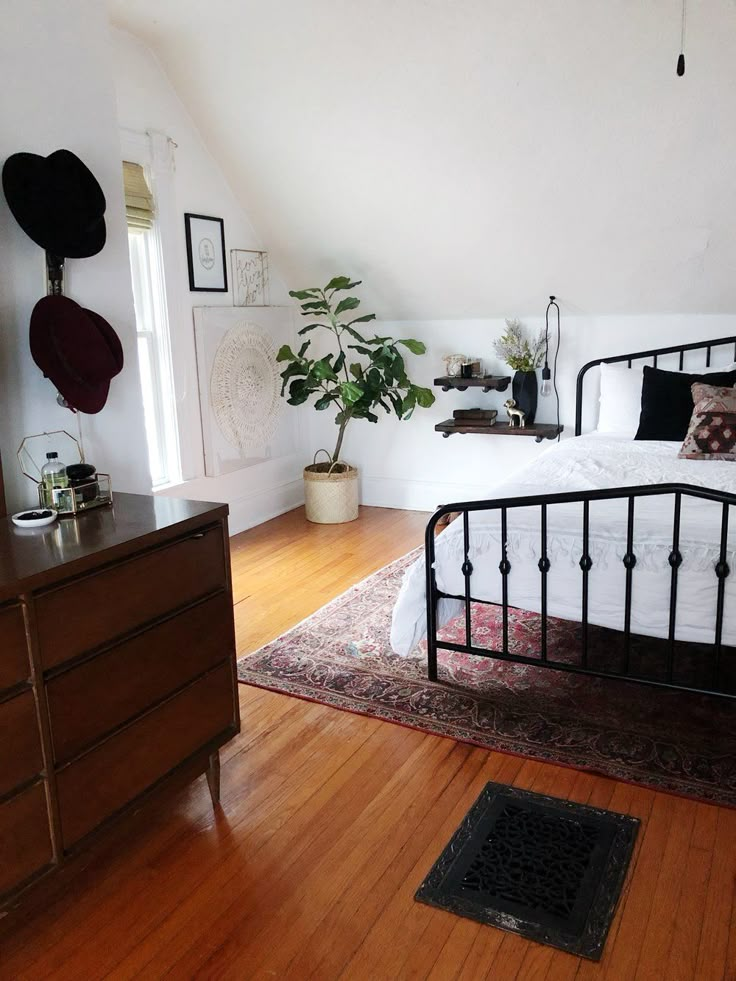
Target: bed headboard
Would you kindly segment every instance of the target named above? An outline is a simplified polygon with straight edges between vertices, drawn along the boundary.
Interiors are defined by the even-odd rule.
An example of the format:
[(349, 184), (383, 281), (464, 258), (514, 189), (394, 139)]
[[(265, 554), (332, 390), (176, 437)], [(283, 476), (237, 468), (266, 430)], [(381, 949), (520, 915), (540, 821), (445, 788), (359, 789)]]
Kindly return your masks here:
[(684, 357), (686, 352), (699, 351), (705, 351), (705, 367), (710, 367), (712, 350), (729, 345), (733, 346), (733, 360), (736, 361), (736, 336), (728, 337), (660, 348), (634, 353), (601, 358), (589, 362), (582, 367), (577, 375), (576, 395), (575, 435), (579, 436), (582, 432), (583, 398), (585, 375), (590, 369), (598, 366), (603, 363), (616, 363), (627, 362), (630, 369), (634, 361), (649, 360), (655, 368), (661, 356), (679, 354), (678, 370), (684, 370)]

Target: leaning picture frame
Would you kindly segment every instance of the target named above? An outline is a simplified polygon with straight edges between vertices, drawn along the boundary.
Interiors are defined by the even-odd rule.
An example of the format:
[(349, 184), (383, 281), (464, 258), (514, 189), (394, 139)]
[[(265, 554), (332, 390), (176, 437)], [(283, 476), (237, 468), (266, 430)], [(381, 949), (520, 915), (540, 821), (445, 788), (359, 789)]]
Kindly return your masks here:
[(220, 218), (185, 212), (185, 224), (187, 259), (190, 292), (228, 292), (224, 227), (224, 221)]

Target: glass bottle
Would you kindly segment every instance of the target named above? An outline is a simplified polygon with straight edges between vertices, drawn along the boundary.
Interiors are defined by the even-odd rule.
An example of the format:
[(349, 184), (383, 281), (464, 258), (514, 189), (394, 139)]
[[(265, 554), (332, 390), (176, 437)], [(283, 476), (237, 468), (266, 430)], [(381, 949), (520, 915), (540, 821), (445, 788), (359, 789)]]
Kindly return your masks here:
[(59, 495), (58, 491), (69, 486), (65, 465), (58, 458), (58, 453), (49, 451), (46, 455), (47, 461), (42, 468), (41, 477), (43, 504), (47, 507), (57, 507)]

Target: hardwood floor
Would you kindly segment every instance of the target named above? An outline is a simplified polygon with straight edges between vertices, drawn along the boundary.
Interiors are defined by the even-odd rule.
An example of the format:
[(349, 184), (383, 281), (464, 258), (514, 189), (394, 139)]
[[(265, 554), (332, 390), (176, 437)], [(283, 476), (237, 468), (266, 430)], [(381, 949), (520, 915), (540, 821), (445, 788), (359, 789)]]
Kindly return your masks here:
[[(574, 979), (678, 981), (736, 978), (736, 811), (685, 800), (581, 772), (501, 754), (241, 685), (242, 734), (223, 752), (221, 809), (213, 814), (204, 777), (168, 799), (154, 799), (123, 821), (96, 850), (67, 869), (41, 909), (33, 900), (11, 914), (0, 928), (1, 978), (174, 978), (403, 979), (523, 981)], [(414, 891), (486, 781), (496, 780), (636, 815), (643, 820), (632, 868), (602, 961), (597, 965), (413, 902)], [(238, 650), (249, 651), (286, 629), (357, 580), (421, 542), (425, 515), (364, 508), (358, 522), (338, 527), (308, 525), (298, 510), (232, 540)]]

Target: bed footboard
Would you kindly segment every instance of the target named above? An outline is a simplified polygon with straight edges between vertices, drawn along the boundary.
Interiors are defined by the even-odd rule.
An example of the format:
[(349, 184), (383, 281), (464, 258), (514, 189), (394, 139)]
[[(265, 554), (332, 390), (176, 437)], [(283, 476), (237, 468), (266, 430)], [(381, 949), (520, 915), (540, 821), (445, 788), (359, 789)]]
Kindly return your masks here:
[[(728, 535), (731, 510), (736, 504), (736, 495), (686, 484), (659, 484), (449, 504), (438, 509), (428, 523), (425, 536), (428, 672), (429, 680), (438, 680), (437, 650), (446, 650), (587, 675), (622, 679), (665, 688), (736, 697), (736, 684), (728, 688), (724, 684), (723, 632), (725, 585), (731, 571), (728, 561)], [(712, 643), (707, 644), (706, 677), (684, 682), (675, 675), (676, 645), (686, 643), (676, 638), (679, 569), (684, 561), (680, 546), (680, 527), (683, 500), (690, 498), (719, 503), (721, 507), (718, 559), (713, 566), (713, 586), (716, 596)], [(632, 661), (632, 596), (637, 558), (635, 527), (637, 501), (654, 497), (670, 497), (673, 501), (671, 546), (668, 557), (669, 593), (668, 636), (662, 640), (652, 639), (651, 644), (659, 646), (658, 655), (662, 668), (657, 677), (643, 676), (639, 657)], [(626, 502), (626, 540), (622, 563), (625, 578), (621, 670), (612, 670), (594, 663), (591, 656), (589, 612), (589, 577), (594, 564), (590, 552), (590, 506), (593, 501), (622, 500)], [(575, 659), (562, 661), (551, 657), (548, 645), (548, 575), (552, 566), (548, 550), (548, 510), (555, 505), (580, 503), (582, 548), (579, 560), (581, 597), (580, 648)], [(539, 655), (533, 657), (510, 650), (509, 641), (509, 577), (511, 566), (508, 551), (508, 516), (516, 508), (538, 508), (540, 516), (539, 568), (540, 596)], [(501, 604), (501, 634), (501, 650), (480, 647), (473, 643), (472, 604), (487, 602), (474, 597), (472, 591), (473, 565), (470, 556), (470, 513), (500, 511), (500, 550), (498, 568), (501, 575)], [(460, 595), (444, 593), (437, 588), (435, 569), (435, 535), (438, 522), (450, 512), (457, 512), (462, 523), (462, 573), (465, 591)], [(465, 643), (452, 642), (438, 638), (438, 603), (443, 597), (463, 602)]]

